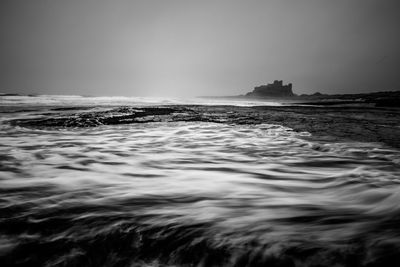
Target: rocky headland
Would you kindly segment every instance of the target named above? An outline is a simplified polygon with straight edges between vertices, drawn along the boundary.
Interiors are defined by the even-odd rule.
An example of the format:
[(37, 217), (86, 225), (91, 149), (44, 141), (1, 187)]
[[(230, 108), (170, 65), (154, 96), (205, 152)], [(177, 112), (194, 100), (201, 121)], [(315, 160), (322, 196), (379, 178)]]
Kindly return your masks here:
[(292, 83), (284, 84), (282, 80), (275, 80), (274, 82), (266, 85), (261, 85), (254, 88), (254, 90), (243, 95), (235, 96), (235, 98), (260, 99), (265, 100), (270, 99), (275, 101), (278, 100), (285, 102), (287, 102), (308, 105), (322, 105), (326, 106), (331, 105), (362, 105), (362, 104), (379, 107), (400, 107), (400, 91), (390, 91), (354, 94), (323, 94), (318, 92), (311, 94), (301, 94), (299, 95), (293, 92), (293, 87)]
[(253, 91), (246, 94), (246, 97), (266, 97), (281, 98), (294, 97), (295, 95), (292, 90), (292, 84), (290, 83), (286, 85), (284, 85), (282, 80), (278, 81), (279, 80), (275, 80), (272, 84), (263, 85), (255, 87)]

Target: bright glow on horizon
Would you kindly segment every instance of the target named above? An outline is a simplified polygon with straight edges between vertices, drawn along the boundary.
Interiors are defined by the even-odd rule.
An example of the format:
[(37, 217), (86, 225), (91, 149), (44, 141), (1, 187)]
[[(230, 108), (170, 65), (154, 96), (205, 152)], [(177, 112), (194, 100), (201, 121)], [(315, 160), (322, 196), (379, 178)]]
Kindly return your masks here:
[(217, 0), (193, 1), (171, 0), (119, 0), (111, 1), (101, 0), (37, 1), (17, 0), (3, 0), (0, 4), (0, 69), (2, 76), (0, 83), (0, 91), (11, 93), (148, 96), (238, 95), (252, 90), (254, 86), (265, 84), (277, 79), (293, 83), (295, 93), (340, 93), (396, 90), (400, 88), (398, 76), (400, 38), (397, 32), (400, 24), (400, 2), (393, 0), (336, 0), (273, 0), (265, 1)]

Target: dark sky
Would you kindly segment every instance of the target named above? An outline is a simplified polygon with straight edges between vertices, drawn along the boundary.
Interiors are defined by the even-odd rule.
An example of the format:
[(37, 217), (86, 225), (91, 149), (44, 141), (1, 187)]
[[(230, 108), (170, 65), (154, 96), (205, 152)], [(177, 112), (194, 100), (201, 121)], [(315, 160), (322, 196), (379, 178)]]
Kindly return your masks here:
[(251, 91), (253, 87), (279, 79), (293, 83), (295, 93), (347, 93), (392, 90), (400, 90), (400, 0), (394, 0), (240, 0), (108, 0), (0, 0), (0, 92), (7, 93), (75, 94), (94, 95), (157, 96), (230, 95)]

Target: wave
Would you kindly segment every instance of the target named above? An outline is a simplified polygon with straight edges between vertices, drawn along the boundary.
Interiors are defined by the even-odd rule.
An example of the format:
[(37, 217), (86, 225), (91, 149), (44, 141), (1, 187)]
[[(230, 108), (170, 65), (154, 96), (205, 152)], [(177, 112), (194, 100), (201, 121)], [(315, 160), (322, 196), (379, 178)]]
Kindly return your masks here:
[(248, 125), (205, 122), (179, 122), (103, 125), (88, 128), (72, 127), (22, 127), (3, 124), (0, 136), (0, 266), (396, 266), (400, 258), (400, 233), (398, 229), (400, 214), (399, 174), (400, 170), (400, 151), (380, 143), (370, 142), (338, 142), (315, 140), (306, 132), (295, 132), (291, 128), (269, 124)]
[(80, 105), (93, 106), (97, 106), (101, 105), (106, 106), (112, 106), (135, 105), (136, 107), (140, 107), (152, 105), (154, 106), (165, 105), (221, 105), (244, 106), (255, 106), (259, 105), (268, 106), (278, 106), (283, 105), (278, 101), (258, 100), (228, 99), (218, 98), (214, 99), (208, 98), (184, 98), (162, 97), (137, 97), (115, 96), (90, 96), (68, 95), (37, 95), (33, 96), (11, 95), (0, 95), (0, 104), (8, 106), (18, 105), (33, 106), (51, 106), (55, 105), (62, 106)]

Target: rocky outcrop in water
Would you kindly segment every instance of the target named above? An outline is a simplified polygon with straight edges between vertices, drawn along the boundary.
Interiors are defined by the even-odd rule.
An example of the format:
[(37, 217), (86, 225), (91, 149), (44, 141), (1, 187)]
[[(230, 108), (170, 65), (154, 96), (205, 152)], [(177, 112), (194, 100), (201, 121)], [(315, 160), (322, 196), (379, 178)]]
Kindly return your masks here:
[[(123, 107), (104, 111), (81, 112), (69, 114), (59, 113), (52, 114), (49, 116), (27, 119), (15, 120), (11, 122), (11, 124), (28, 127), (91, 127), (103, 125), (128, 124), (131, 123), (156, 122), (162, 120), (160, 116), (171, 115), (175, 112), (179, 112), (182, 111), (178, 108), (174, 109), (170, 108), (152, 107), (142, 108)], [(67, 109), (61, 108), (54, 108), (55, 111), (62, 111)], [(70, 108), (66, 110), (72, 110)], [(46, 115), (50, 115), (50, 114), (43, 114)]]
[[(372, 105), (378, 107), (400, 107), (400, 91), (386, 91), (382, 92), (365, 93), (357, 94), (337, 94), (331, 95), (318, 93), (310, 94), (312, 95), (303, 94), (296, 98), (300, 104), (321, 105), (330, 105), (353, 104), (359, 104)], [(301, 101), (308, 101), (306, 102), (300, 102)]]
[(159, 122), (205, 122), (235, 124), (276, 124), (285, 126), (299, 132), (309, 132), (315, 137), (327, 138), (331, 140), (350, 140), (372, 142), (383, 142), (394, 147), (400, 147), (400, 110), (395, 108), (389, 109), (385, 108), (351, 107), (309, 107), (305, 106), (277, 107), (266, 106), (254, 107), (220, 106), (188, 106), (148, 107), (141, 108), (123, 107), (101, 111), (79, 110), (74, 111), (68, 110), (53, 109), (53, 113), (39, 114), (35, 117), (27, 119), (12, 120), (8, 122), (13, 125), (32, 128), (87, 127), (94, 127), (104, 125), (129, 124)]

